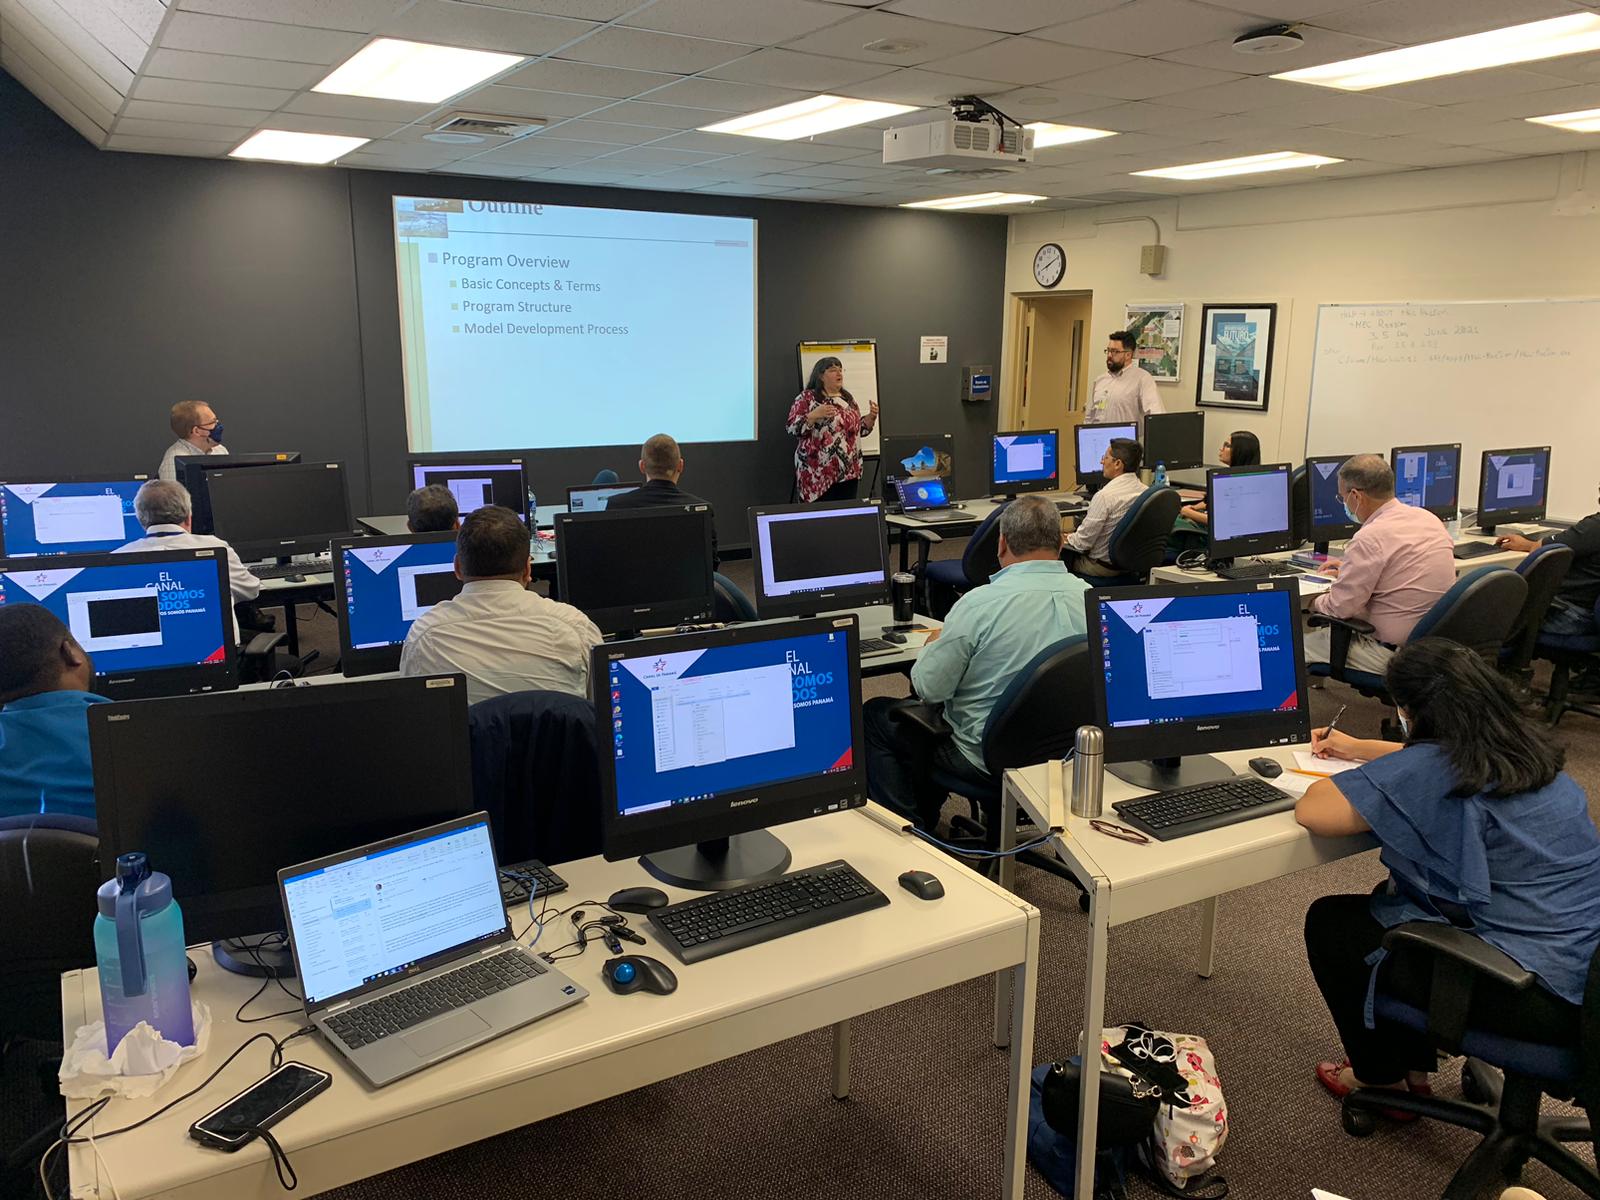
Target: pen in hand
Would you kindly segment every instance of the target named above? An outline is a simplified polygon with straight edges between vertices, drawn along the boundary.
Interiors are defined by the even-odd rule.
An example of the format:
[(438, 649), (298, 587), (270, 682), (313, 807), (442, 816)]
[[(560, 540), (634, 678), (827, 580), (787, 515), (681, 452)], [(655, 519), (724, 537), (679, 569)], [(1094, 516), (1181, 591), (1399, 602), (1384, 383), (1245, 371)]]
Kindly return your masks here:
[(1341, 719), (1348, 707), (1347, 703), (1341, 705), (1325, 730), (1322, 737), (1323, 747), (1315, 752), (1320, 756), (1328, 757), (1327, 741), (1336, 730), (1339, 719)]

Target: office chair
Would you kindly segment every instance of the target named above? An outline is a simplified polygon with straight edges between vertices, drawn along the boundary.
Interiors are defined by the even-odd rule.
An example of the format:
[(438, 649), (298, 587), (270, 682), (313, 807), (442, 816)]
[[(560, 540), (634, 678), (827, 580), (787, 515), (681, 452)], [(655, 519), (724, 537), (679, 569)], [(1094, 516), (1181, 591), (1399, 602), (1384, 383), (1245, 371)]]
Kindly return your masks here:
[(1145, 583), (1150, 569), (1161, 564), (1182, 503), (1178, 490), (1163, 486), (1152, 486), (1138, 497), (1113, 530), (1108, 548), (1109, 562), (1122, 573), (1112, 576), (1084, 576), (1096, 587), (1134, 586)]
[(103, 880), (98, 862), (98, 837), (93, 819), (49, 813), (0, 818), (0, 903), (6, 914), (0, 922), (0, 1039), (23, 1037), (54, 1042), (61, 1037), (60, 973), (95, 964), (92, 930), (97, 913), (96, 892)]
[(1534, 656), (1550, 661), (1553, 666), (1551, 681), (1546, 701), (1546, 717), (1554, 726), (1569, 710), (1600, 718), (1600, 705), (1570, 700), (1571, 671), (1576, 667), (1592, 666), (1600, 661), (1600, 599), (1596, 600), (1593, 612), (1595, 628), (1585, 634), (1558, 636), (1537, 633)]
[[(991, 576), (999, 571), (998, 548), (1000, 518), (1007, 505), (1002, 503), (986, 516), (970, 537), (960, 559), (946, 559), (928, 562), (921, 546), (931, 546), (932, 542), (920, 538), (919, 559), (929, 612), (942, 619), (957, 599), (968, 591), (988, 583)], [(934, 589), (936, 585), (938, 590), (937, 604)], [(927, 532), (918, 530), (909, 532), (916, 534)]]
[[(1046, 646), (1018, 671), (994, 705), (986, 723), (981, 744), (990, 786), (977, 791), (972, 783), (940, 771), (933, 763), (933, 749), (953, 734), (937, 706), (921, 703), (894, 708), (892, 719), (920, 735), (915, 777), (919, 794), (958, 794), (969, 802), (971, 818), (955, 817), (951, 826), (974, 844), (990, 850), (999, 846), (998, 820), (1001, 809), (1001, 783), (1005, 769), (1061, 760), (1074, 746), (1078, 726), (1095, 721), (1088, 677), (1092, 664), (1087, 639), (1079, 634)], [(1029, 851), (1018, 856), (1018, 861), (1050, 872), (1079, 886), (1076, 878), (1051, 856)]]
[[(1441, 637), (1463, 644), (1493, 663), (1522, 610), (1528, 587), (1522, 576), (1501, 566), (1484, 566), (1461, 577), (1429, 608), (1410, 633), (1407, 642), (1427, 637)], [(1330, 663), (1308, 663), (1309, 674), (1330, 678), (1349, 685), (1361, 695), (1376, 699), (1393, 708), (1382, 675), (1345, 667), (1352, 636), (1356, 633), (1371, 634), (1375, 627), (1360, 618), (1340, 618), (1313, 611), (1307, 619), (1311, 626), (1327, 625), (1331, 628)], [(1387, 740), (1404, 741), (1395, 721), (1385, 718), (1381, 732)]]
[(1419, 956), (1432, 967), (1428, 1007), (1424, 1010), (1378, 990), (1373, 1001), (1376, 1018), (1421, 1033), (1446, 1054), (1466, 1054), (1461, 1083), (1463, 1102), (1391, 1089), (1357, 1089), (1343, 1099), (1341, 1116), (1345, 1130), (1356, 1137), (1371, 1134), (1376, 1110), (1398, 1110), (1477, 1131), (1483, 1138), (1448, 1183), (1441, 1200), (1474, 1200), (1514, 1182), (1528, 1159), (1537, 1159), (1589, 1197), (1600, 1198), (1600, 1174), (1561, 1143), (1594, 1141), (1590, 1118), (1540, 1117), (1541, 1096), (1580, 1097), (1591, 1107), (1600, 1093), (1600, 954), (1590, 963), (1579, 1042), (1554, 1045), (1544, 1030), (1529, 1028), (1527, 1040), (1487, 1031), (1474, 1024), (1478, 1016), (1539, 985), (1536, 977), (1508, 956), (1461, 929), (1440, 923), (1410, 922), (1388, 930), (1383, 943), (1389, 952)]
[(1499, 657), (1500, 669), (1514, 678), (1521, 689), (1526, 693), (1531, 671), (1531, 664), (1540, 629), (1552, 602), (1574, 559), (1573, 549), (1561, 543), (1551, 543), (1535, 548), (1514, 569), (1527, 582), (1527, 597)]
[(531, 690), (483, 700), (467, 709), (474, 802), (490, 814), (498, 862), (514, 862), (537, 859), (550, 864), (596, 855), (601, 851), (601, 806), (594, 708), (590, 699), (553, 691)]
[(714, 588), (714, 620), (720, 623), (731, 623), (753, 621), (758, 617), (753, 603), (731, 579), (718, 572), (713, 574)]

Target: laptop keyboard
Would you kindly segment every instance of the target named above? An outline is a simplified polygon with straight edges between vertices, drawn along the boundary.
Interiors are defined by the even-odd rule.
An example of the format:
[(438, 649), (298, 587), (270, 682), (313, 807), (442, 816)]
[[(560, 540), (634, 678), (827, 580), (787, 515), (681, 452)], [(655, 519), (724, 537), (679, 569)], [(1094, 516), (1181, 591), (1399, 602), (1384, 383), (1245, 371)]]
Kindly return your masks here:
[(328, 1028), (353, 1050), (400, 1032), (440, 1014), (451, 1011), (547, 972), (548, 967), (517, 950), (483, 958), (451, 971), (339, 1013), (327, 1021)]

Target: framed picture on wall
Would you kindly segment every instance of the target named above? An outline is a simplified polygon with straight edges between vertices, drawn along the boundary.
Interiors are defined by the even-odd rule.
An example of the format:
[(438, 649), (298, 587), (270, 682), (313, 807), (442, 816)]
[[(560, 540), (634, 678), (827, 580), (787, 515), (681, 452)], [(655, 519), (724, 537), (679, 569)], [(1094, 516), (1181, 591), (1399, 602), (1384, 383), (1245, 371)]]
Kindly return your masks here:
[(1201, 349), (1196, 397), (1196, 406), (1266, 411), (1268, 406), (1276, 308), (1276, 304), (1202, 305)]
[(1125, 329), (1137, 338), (1135, 354), (1136, 364), (1149, 372), (1157, 382), (1179, 382), (1185, 305), (1173, 304), (1125, 304)]

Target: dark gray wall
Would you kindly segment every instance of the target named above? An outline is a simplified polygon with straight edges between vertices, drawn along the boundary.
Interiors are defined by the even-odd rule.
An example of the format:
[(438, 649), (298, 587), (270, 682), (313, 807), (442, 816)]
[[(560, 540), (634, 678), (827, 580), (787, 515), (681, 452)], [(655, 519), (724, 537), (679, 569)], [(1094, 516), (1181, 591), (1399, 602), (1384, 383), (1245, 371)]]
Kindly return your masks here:
[[(995, 404), (963, 405), (958, 398), (962, 363), (999, 364), (1006, 234), (1005, 218), (407, 174), (292, 167), (97, 151), (0, 71), (0, 474), (154, 469), (167, 442), (165, 411), (178, 398), (206, 399), (222, 414), (235, 450), (286, 449), (349, 462), (358, 512), (397, 512), (404, 493), (405, 426), (389, 197), (395, 193), (523, 200), (755, 217), (759, 222), (759, 441), (690, 447), (686, 485), (718, 506), (726, 544), (746, 541), (738, 514), (750, 503), (785, 500), (792, 481), (792, 443), (781, 423), (797, 389), (795, 343), (808, 338), (877, 337), (884, 427), (889, 433), (955, 432), (959, 493), (972, 496), (985, 489)], [(608, 465), (629, 478), (638, 450), (632, 445), (532, 452), (534, 480), (544, 503)], [(661, 427), (670, 432), (673, 405), (693, 402), (693, 362), (661, 364)], [(925, 333), (950, 336), (951, 365), (918, 365), (916, 340)]]

